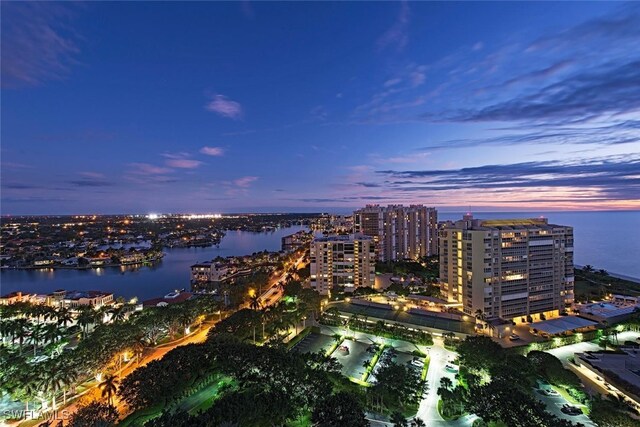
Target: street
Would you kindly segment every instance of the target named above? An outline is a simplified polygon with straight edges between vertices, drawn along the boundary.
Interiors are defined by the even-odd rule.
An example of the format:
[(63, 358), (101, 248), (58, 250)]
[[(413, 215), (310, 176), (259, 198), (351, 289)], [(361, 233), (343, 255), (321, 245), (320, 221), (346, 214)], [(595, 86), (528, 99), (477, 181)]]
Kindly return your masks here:
[(437, 404), (439, 397), (437, 393), (441, 378), (446, 377), (450, 378), (455, 385), (456, 382), (455, 377), (455, 373), (449, 372), (445, 370), (445, 366), (453, 361), (456, 357), (456, 353), (445, 349), (441, 338), (434, 337), (434, 345), (429, 348), (430, 363), (427, 373), (428, 390), (419, 407), (416, 417), (421, 419), (429, 426), (471, 426), (477, 417), (474, 415), (465, 416), (453, 421), (445, 421), (440, 415), (437, 409)]

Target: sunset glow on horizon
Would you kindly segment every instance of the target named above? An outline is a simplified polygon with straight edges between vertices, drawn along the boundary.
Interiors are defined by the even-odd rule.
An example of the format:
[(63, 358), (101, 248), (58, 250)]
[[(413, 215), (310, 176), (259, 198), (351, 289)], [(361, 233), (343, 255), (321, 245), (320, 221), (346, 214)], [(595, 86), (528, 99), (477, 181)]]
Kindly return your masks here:
[(611, 2), (460, 2), (311, 2), (289, 3), (267, 2), (134, 2), (46, 3), (2, 2), (2, 51), (1, 214), (146, 213), (152, 212), (217, 213), (261, 211), (335, 211), (376, 203), (423, 203), (446, 210), (640, 210), (640, 4)]

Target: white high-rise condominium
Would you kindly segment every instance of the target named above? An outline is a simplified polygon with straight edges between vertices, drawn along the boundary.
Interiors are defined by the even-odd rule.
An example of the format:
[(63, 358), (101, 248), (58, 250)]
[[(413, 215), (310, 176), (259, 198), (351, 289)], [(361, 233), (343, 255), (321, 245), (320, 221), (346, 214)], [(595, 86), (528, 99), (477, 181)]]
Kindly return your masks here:
[(419, 205), (404, 206), (400, 205), (390, 205), (386, 207), (375, 205), (369, 205), (354, 212), (354, 232), (373, 237), (376, 244), (377, 260), (382, 261), (393, 261), (405, 259), (416, 259), (426, 256), (436, 255), (438, 248), (437, 225), (437, 209)]
[(313, 239), (310, 245), (310, 279), (311, 287), (317, 290), (322, 295), (330, 295), (331, 289), (336, 286), (343, 286), (349, 291), (361, 286), (373, 287), (375, 280), (375, 246), (371, 237), (356, 234), (354, 235), (337, 235)]
[(487, 319), (496, 318), (511, 319), (515, 322), (537, 320), (555, 316), (573, 303), (574, 294), (573, 249), (573, 227), (549, 224), (547, 219), (476, 220), (470, 215), (465, 215), (463, 220), (445, 225), (439, 234), (439, 245), (441, 292), (449, 302), (459, 302), (464, 313), (476, 316), (482, 312)]

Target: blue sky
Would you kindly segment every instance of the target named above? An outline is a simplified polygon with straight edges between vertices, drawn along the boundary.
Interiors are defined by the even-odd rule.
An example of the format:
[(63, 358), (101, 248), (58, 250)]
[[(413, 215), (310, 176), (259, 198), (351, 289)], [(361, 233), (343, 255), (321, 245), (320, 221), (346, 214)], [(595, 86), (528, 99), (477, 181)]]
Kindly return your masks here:
[(342, 209), (370, 203), (424, 203), (448, 210), (467, 208), (491, 210), (640, 209), (640, 6), (611, 2), (517, 3), (493, 2), (211, 3), (108, 2), (93, 3), (2, 3), (2, 214), (63, 213), (282, 211)]

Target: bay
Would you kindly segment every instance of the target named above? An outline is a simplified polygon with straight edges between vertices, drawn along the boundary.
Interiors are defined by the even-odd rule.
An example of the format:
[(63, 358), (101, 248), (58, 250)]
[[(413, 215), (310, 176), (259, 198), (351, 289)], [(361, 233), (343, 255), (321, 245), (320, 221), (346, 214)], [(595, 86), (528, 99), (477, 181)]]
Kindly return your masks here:
[(80, 270), (55, 270), (51, 269), (33, 270), (3, 270), (0, 274), (0, 294), (4, 295), (14, 291), (21, 291), (31, 293), (50, 293), (57, 289), (76, 290), (97, 290), (111, 292), (116, 296), (122, 296), (128, 299), (135, 296), (142, 300), (162, 296), (176, 289), (190, 289), (190, 266), (198, 262), (208, 261), (218, 257), (248, 255), (262, 250), (275, 251), (281, 250), (281, 237), (307, 228), (301, 226), (293, 226), (269, 232), (258, 233), (233, 230), (228, 231), (218, 247), (214, 246), (202, 248), (166, 248), (162, 251), (167, 255), (159, 262), (150, 266), (129, 266)]

